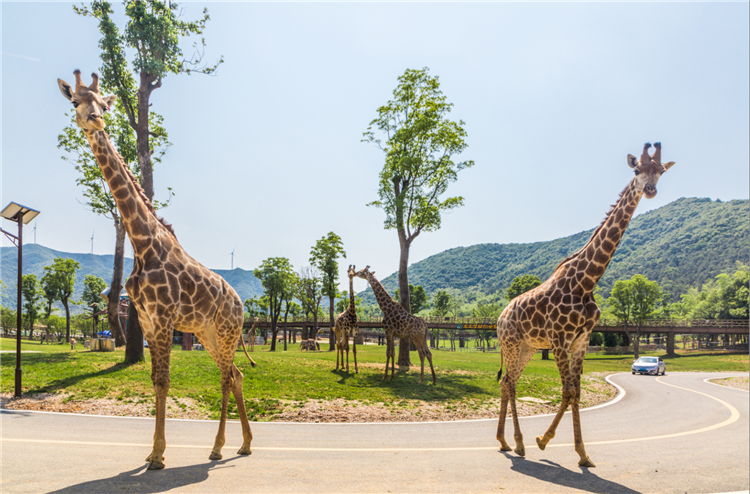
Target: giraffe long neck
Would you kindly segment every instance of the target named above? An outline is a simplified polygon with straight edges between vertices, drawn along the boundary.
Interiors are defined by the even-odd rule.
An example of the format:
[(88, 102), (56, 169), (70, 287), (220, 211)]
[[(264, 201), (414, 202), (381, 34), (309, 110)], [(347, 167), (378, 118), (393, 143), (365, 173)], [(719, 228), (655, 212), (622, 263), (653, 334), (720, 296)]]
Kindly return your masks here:
[[(637, 190), (634, 179), (621, 194), (619, 199), (600, 226), (595, 230), (587, 244), (577, 253), (570, 257), (570, 262), (562, 262), (560, 267), (566, 266), (569, 276), (573, 275), (585, 292), (592, 291), (605, 272), (624, 234), (643, 195), (642, 191)], [(575, 271), (570, 271), (571, 267)]]
[(391, 311), (395, 305), (401, 306), (394, 302), (382, 285), (374, 276), (371, 272), (367, 277), (369, 283), (372, 288), (379, 306), (384, 314)]
[(352, 314), (356, 314), (356, 310), (354, 294), (353, 285), (353, 277), (349, 275), (349, 294), (350, 298), (349, 311)]
[(124, 161), (112, 144), (105, 131), (85, 131), (86, 136), (105, 179), (110, 189), (122, 218), (123, 225), (133, 245), (136, 256), (150, 245), (153, 237), (153, 232), (159, 222), (141, 197), (141, 191), (134, 182), (135, 178), (126, 168)]

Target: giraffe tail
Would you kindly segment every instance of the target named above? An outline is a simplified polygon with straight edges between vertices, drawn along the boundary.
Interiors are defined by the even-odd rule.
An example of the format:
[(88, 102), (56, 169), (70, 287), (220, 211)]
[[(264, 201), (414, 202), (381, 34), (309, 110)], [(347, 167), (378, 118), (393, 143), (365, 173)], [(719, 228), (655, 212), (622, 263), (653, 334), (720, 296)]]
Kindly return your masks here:
[[(250, 362), (252, 367), (255, 368), (257, 364), (256, 363), (249, 355), (246, 349), (243, 336), (241, 332), (240, 334), (240, 341), (244, 352)], [(258, 319), (256, 318), (254, 323), (250, 331), (248, 332), (252, 332), (256, 325)]]
[(503, 369), (504, 363), (504, 353), (501, 346), (501, 363), (500, 368), (497, 374), (497, 382), (501, 381)]

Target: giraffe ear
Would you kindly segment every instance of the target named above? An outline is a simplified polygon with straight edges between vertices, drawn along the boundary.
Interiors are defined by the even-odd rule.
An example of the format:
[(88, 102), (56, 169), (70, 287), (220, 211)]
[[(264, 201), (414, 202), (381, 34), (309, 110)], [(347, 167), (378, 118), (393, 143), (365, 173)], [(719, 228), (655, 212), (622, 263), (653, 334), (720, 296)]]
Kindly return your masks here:
[(634, 169), (638, 168), (638, 162), (636, 157), (631, 154), (628, 154), (627, 158), (627, 162), (630, 167)]
[(663, 165), (664, 169), (664, 171), (666, 171), (670, 168), (676, 163), (672, 161), (673, 162), (669, 162)]
[(59, 89), (63, 95), (67, 100), (72, 101), (73, 93), (72, 87), (66, 82), (58, 78), (57, 80)]
[(103, 99), (105, 103), (108, 107), (112, 107), (114, 104), (117, 98), (117, 96), (115, 95), (111, 95), (103, 98)]

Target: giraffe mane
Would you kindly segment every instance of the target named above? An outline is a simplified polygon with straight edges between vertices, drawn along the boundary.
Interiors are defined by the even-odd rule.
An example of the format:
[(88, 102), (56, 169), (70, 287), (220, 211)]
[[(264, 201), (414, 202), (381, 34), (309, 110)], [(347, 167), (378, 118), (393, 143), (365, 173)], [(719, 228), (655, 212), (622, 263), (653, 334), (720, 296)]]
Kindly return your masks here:
[(630, 186), (632, 182), (631, 182), (620, 192), (617, 201), (612, 205), (602, 221), (596, 228), (592, 234), (588, 242), (580, 249), (567, 257), (562, 261), (558, 265), (555, 269), (555, 272), (563, 265), (567, 262), (577, 257), (580, 253), (584, 251), (601, 230), (613, 212), (618, 206), (622, 200), (623, 196)]
[[(152, 203), (147, 196), (142, 186), (117, 150), (112, 146), (113, 151), (119, 160), (140, 198), (150, 212), (167, 230), (175, 239), (177, 239), (173, 226), (161, 217), (157, 215)], [(109, 136), (105, 133), (104, 133), (108, 140), (109, 140)]]

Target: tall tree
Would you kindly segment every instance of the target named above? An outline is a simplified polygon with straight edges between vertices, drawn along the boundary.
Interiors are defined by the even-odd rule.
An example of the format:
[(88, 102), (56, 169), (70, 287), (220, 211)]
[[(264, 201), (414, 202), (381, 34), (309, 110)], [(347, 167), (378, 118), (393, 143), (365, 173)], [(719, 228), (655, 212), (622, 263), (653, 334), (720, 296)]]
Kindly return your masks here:
[[(441, 213), (462, 206), (465, 200), (461, 196), (442, 198), (449, 184), (457, 180), (457, 172), (474, 165), (473, 160), (454, 162), (453, 157), (466, 150), (464, 121), (453, 122), (446, 117), (453, 105), (447, 101), (440, 88), (438, 77), (429, 75), (429, 68), (418, 70), (407, 69), (398, 79), (399, 83), (393, 94), (393, 99), (377, 110), (378, 115), (363, 134), (363, 141), (377, 145), (385, 154), (385, 163), (381, 172), (378, 191), (379, 199), (368, 204), (383, 209), (386, 215), (384, 227), (397, 230), (400, 248), (399, 271), (399, 287), (402, 307), (410, 311), (408, 273), (409, 250), (414, 239), (423, 231), (434, 231), (441, 227)], [(398, 366), (409, 366), (409, 345), (400, 344)], [(384, 139), (376, 136), (376, 129)]]
[(625, 323), (626, 332), (630, 322), (637, 324), (637, 337), (632, 339), (628, 333), (628, 338), (633, 340), (634, 354), (635, 359), (639, 358), (639, 343), (641, 332), (641, 327), (644, 321), (653, 317), (663, 296), (662, 290), (657, 282), (649, 280), (644, 275), (636, 274), (629, 280), (617, 280), (607, 301), (608, 309), (617, 319)]
[(294, 274), (292, 266), (287, 258), (279, 257), (265, 259), (259, 267), (254, 270), (255, 277), (259, 279), (268, 298), (268, 307), (271, 320), (271, 331), (272, 331), (270, 351), (275, 351), (276, 339), (278, 332), (277, 322), (281, 312), (283, 303), (289, 291), (294, 289)]
[(322, 273), (322, 295), (329, 298), (329, 319), (330, 323), (329, 346), (329, 351), (333, 351), (335, 347), (335, 335), (333, 330), (333, 326), (335, 322), (334, 315), (334, 301), (336, 297), (338, 284), (336, 280), (338, 276), (338, 257), (346, 258), (346, 254), (343, 248), (343, 244), (340, 237), (333, 232), (329, 232), (328, 234), (317, 241), (311, 252), (309, 262)]
[(76, 280), (76, 271), (81, 268), (80, 263), (72, 259), (56, 257), (53, 261), (53, 265), (44, 267), (45, 277), (51, 288), (56, 294), (57, 299), (61, 302), (65, 310), (66, 318), (66, 342), (70, 341), (70, 298), (73, 294)]
[[(101, 294), (107, 287), (107, 283), (100, 277), (93, 275), (85, 275), (84, 284), (84, 289), (82, 294), (80, 300), (86, 307), (91, 307), (92, 311), (93, 326), (92, 333), (92, 339), (96, 333), (99, 320), (98, 311), (98, 307), (102, 300)], [(110, 325), (110, 332), (115, 333)], [(115, 345), (118, 345), (117, 340)], [(119, 344), (124, 344), (124, 340), (123, 342)]]
[[(153, 147), (151, 142), (152, 134), (150, 110), (150, 97), (153, 91), (161, 87), (163, 79), (170, 74), (190, 74), (194, 73), (213, 74), (223, 61), (223, 56), (213, 67), (203, 63), (205, 42), (203, 38), (193, 44), (194, 55), (185, 59), (180, 44), (184, 38), (202, 35), (209, 17), (207, 9), (203, 10), (202, 17), (195, 21), (184, 21), (179, 19), (178, 4), (170, 1), (148, 0), (124, 0), (126, 24), (122, 33), (110, 16), (114, 13), (109, 2), (96, 0), (89, 6), (73, 7), (77, 14), (97, 18), (102, 36), (99, 43), (102, 62), (101, 71), (103, 88), (112, 90), (118, 97), (130, 126), (136, 133), (136, 153), (141, 175), (141, 182), (148, 199), (153, 201), (154, 189), (152, 159)], [(125, 362), (132, 363), (144, 361), (143, 336), (133, 304), (129, 308), (127, 343)], [(133, 54), (131, 71), (126, 56), (126, 50)]]
[[(23, 308), (28, 326), (29, 330), (29, 340), (33, 339), (33, 327), (42, 310), (43, 291), (36, 274), (28, 274), (22, 276), (21, 290), (23, 299)], [(17, 328), (17, 331), (21, 331), (21, 328)]]
[(302, 268), (295, 278), (296, 286), (296, 297), (300, 302), (304, 311), (313, 316), (313, 328), (309, 338), (315, 339), (317, 337), (318, 321), (318, 315), (320, 311), (320, 304), (323, 296), (322, 287), (322, 277), (321, 272), (315, 267), (311, 266)]

